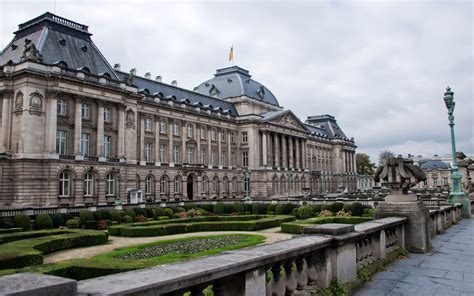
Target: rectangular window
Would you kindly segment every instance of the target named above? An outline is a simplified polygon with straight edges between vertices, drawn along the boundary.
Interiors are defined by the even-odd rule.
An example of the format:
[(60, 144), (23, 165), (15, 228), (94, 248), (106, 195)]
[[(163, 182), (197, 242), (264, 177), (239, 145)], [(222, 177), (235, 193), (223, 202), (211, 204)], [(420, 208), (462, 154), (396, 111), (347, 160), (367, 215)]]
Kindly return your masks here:
[(214, 150), (211, 150), (211, 165), (214, 166), (216, 165), (216, 150), (212, 149)]
[(151, 162), (152, 160), (152, 150), (153, 152), (152, 145), (153, 147), (152, 143), (145, 143), (145, 158), (146, 162)]
[(194, 147), (188, 147), (188, 163), (192, 164), (193, 162), (194, 164)]
[(216, 141), (216, 130), (217, 129), (213, 128), (211, 130), (211, 139), (212, 141)]
[(448, 179), (450, 178), (447, 177), (445, 177), (443, 178), (444, 186), (448, 186), (449, 184)]
[(152, 120), (150, 118), (146, 118), (145, 121), (145, 131), (150, 132), (152, 132)]
[(221, 154), (221, 165), (223, 166), (227, 166), (227, 155), (226, 151), (222, 151)]
[(231, 132), (230, 135), (230, 140), (232, 144), (235, 143), (235, 136), (234, 132)]
[(434, 187), (438, 186), (438, 178), (433, 178), (433, 186), (436, 186)]
[(80, 153), (84, 156), (88, 156), (89, 154), (89, 143), (90, 135), (87, 133), (83, 133), (81, 134), (81, 138)]
[(231, 152), (231, 164), (229, 165), (234, 166), (235, 166), (235, 152)]
[(67, 154), (66, 153), (66, 135), (67, 135), (66, 131), (60, 130), (58, 130), (56, 136), (56, 153), (63, 155)]
[(110, 158), (111, 150), (111, 136), (104, 135), (103, 146), (103, 154), (105, 158)]
[(81, 115), (82, 119), (90, 119), (90, 105), (85, 103), (83, 103), (81, 107)]
[(106, 107), (104, 107), (103, 112), (104, 123), (105, 122), (111, 122), (111, 109)]
[(173, 125), (173, 135), (178, 136), (179, 136), (179, 123), (175, 121)]
[(160, 132), (161, 134), (165, 134), (167, 133), (166, 128), (166, 122), (163, 118), (160, 122)]
[(175, 145), (174, 148), (174, 154), (173, 152), (174, 159), (174, 163), (180, 163), (180, 147), (179, 145)]
[(248, 143), (248, 133), (246, 132), (242, 132), (242, 143)]
[(67, 113), (67, 108), (66, 101), (63, 99), (59, 99), (57, 103), (57, 114), (65, 116)]
[(187, 127), (187, 137), (189, 138), (193, 138), (193, 126), (190, 124), (188, 124)]
[(201, 151), (200, 162), (201, 164), (205, 164), (206, 162), (207, 154), (207, 150), (206, 148), (202, 148)]
[(207, 134), (207, 130), (205, 126), (201, 126), (201, 131), (200, 138), (202, 139), (206, 139), (207, 135), (205, 134)]
[(248, 152), (242, 152), (242, 166), (244, 167), (248, 167)]
[(160, 158), (159, 161), (163, 163), (167, 162), (166, 161), (166, 145), (162, 144), (160, 144), (159, 157)]
[(223, 130), (221, 132), (221, 142), (225, 143), (226, 141), (226, 132), (227, 131)]

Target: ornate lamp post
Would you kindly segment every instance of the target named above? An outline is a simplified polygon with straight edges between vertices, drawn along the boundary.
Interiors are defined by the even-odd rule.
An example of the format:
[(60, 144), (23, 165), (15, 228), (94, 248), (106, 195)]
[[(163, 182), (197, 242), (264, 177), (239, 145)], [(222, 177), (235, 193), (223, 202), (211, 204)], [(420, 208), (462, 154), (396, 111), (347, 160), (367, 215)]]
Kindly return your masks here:
[(115, 175), (115, 188), (116, 195), (115, 204), (116, 206), (120, 206), (121, 205), (120, 192), (120, 180), (121, 176), (120, 173), (120, 169), (118, 169), (117, 173)]
[(466, 197), (462, 189), (461, 177), (458, 166), (456, 158), (456, 147), (454, 129), (454, 113), (455, 103), (454, 99), (453, 94), (450, 87), (448, 86), (444, 95), (444, 101), (446, 106), (448, 110), (448, 116), (451, 135), (452, 157), (451, 187), (449, 199), (449, 203), (462, 203), (463, 206), (462, 211), (463, 217), (469, 218), (471, 213), (470, 208), (470, 201)]

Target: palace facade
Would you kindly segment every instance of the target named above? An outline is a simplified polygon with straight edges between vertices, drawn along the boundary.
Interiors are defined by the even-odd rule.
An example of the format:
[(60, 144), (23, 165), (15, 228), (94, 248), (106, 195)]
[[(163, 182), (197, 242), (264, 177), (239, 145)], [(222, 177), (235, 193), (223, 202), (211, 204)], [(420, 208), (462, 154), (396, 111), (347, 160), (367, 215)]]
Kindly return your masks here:
[(357, 186), (354, 139), (347, 137), (331, 115), (309, 116), (304, 123), (289, 110), (283, 108), (269, 89), (253, 79), (247, 70), (234, 66), (217, 70), (213, 77), (191, 90), (178, 87), (176, 82), (164, 84), (159, 76), (153, 79), (148, 72), (141, 78), (134, 69), (124, 73), (118, 64), (112, 67), (93, 42), (88, 27), (49, 13), (44, 14), (20, 25), (13, 39), (0, 54), (0, 204), (2, 208), (24, 206), (65, 206), (154, 201), (235, 198), (266, 198), (291, 197), (340, 191), (355, 191)]

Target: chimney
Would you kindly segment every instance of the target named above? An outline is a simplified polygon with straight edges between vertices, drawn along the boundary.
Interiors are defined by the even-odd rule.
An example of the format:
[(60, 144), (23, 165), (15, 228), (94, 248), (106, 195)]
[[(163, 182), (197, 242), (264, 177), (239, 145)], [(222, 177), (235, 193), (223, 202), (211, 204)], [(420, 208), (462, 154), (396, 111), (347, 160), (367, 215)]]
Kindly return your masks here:
[(162, 82), (162, 77), (158, 75), (158, 76), (155, 77), (155, 80), (158, 82)]
[(118, 63), (117, 62), (114, 66), (114, 70), (119, 71), (121, 70), (121, 65)]
[(177, 80), (173, 80), (171, 83), (172, 86), (178, 86), (178, 84)]
[(137, 72), (136, 68), (132, 68), (130, 71), (130, 74), (134, 76), (135, 76)]
[(145, 74), (145, 78), (150, 79), (151, 79), (151, 74), (152, 73), (148, 72), (146, 73)]

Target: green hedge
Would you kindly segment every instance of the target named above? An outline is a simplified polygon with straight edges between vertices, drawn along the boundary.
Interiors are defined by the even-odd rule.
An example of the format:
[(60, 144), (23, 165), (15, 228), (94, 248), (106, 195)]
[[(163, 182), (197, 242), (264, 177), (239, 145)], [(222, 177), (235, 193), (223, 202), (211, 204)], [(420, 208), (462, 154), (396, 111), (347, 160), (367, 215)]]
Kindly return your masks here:
[(373, 218), (361, 217), (356, 217), (350, 216), (348, 217), (337, 216), (333, 217), (319, 217), (298, 221), (286, 223), (281, 224), (281, 231), (286, 233), (299, 234), (303, 233), (303, 229), (308, 226), (329, 223), (339, 223), (354, 224), (358, 224), (364, 222), (371, 221)]
[(282, 223), (296, 220), (291, 216), (275, 216), (271, 217), (265, 216), (216, 216), (212, 217), (197, 217), (185, 219), (176, 219), (161, 221), (156, 221), (149, 223), (136, 223), (128, 225), (123, 225), (111, 226), (108, 230), (110, 235), (114, 235), (131, 237), (158, 236), (191, 232), (210, 231), (253, 231), (280, 226)]
[(2, 234), (0, 236), (0, 245), (19, 240), (29, 239), (31, 238), (42, 237), (51, 235), (64, 234), (71, 233), (72, 231), (64, 229), (54, 229), (52, 230), (44, 230), (30, 231)]
[(42, 264), (43, 260), (43, 255), (57, 251), (78, 247), (102, 244), (108, 240), (108, 237), (106, 233), (101, 231), (94, 231), (84, 230), (65, 234), (52, 235), (45, 237), (39, 237), (11, 242), (3, 245), (0, 249), (0, 269), (17, 268), (37, 264)]
[(20, 228), (11, 228), (7, 229), (0, 229), (0, 234), (4, 234), (15, 233), (20, 232), (24, 229)]

